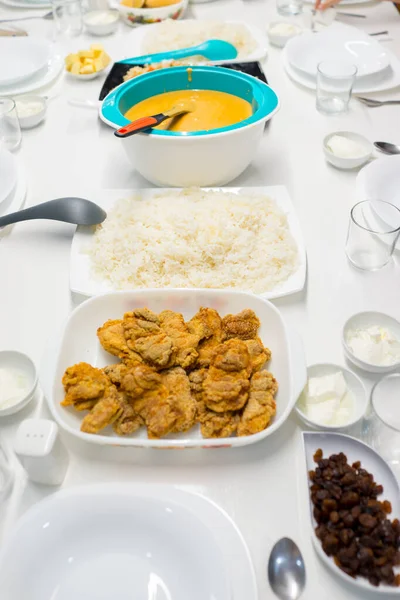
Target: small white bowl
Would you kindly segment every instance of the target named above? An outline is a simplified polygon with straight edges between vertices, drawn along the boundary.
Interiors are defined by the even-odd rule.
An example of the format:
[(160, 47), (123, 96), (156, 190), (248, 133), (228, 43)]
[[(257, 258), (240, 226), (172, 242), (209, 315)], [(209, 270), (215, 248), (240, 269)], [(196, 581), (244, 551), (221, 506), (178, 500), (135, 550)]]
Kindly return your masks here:
[(16, 413), (23, 409), (33, 398), (37, 385), (37, 373), (36, 368), (32, 360), (27, 355), (17, 351), (0, 351), (0, 369), (5, 367), (18, 369), (26, 375), (28, 379), (28, 390), (24, 397), (18, 402), (12, 406), (0, 410), (0, 417), (8, 416)]
[[(323, 150), (327, 161), (334, 166), (340, 169), (355, 169), (365, 164), (371, 158), (373, 151), (373, 144), (363, 136), (354, 132), (344, 131), (339, 131), (328, 134), (323, 141)], [(360, 144), (364, 147), (365, 151), (363, 154), (355, 158), (346, 158), (335, 155), (329, 148), (327, 144), (332, 137), (337, 135), (345, 137)]]
[[(270, 44), (278, 47), (283, 48), (289, 40), (298, 35), (302, 32), (302, 28), (292, 23), (281, 21), (275, 21), (270, 23), (267, 30), (267, 34)], [(274, 32), (274, 28), (279, 25), (290, 26), (294, 30), (290, 33), (278, 33)]]
[(400, 366), (400, 362), (385, 366), (375, 365), (364, 361), (356, 357), (350, 348), (347, 343), (347, 334), (350, 329), (364, 329), (376, 325), (388, 328), (400, 341), (400, 322), (387, 314), (373, 311), (357, 313), (348, 319), (343, 327), (342, 342), (345, 356), (357, 367), (365, 371), (373, 373), (388, 373), (394, 370)]
[[(84, 15), (83, 21), (85, 26), (89, 33), (99, 36), (105, 36), (109, 35), (113, 33), (117, 30), (120, 16), (118, 10), (96, 10), (94, 11), (90, 11)], [(99, 18), (104, 13), (112, 15), (113, 19), (106, 23), (96, 22), (97, 18)]]
[[(19, 97), (15, 100), (17, 109), (18, 118), (20, 125), (21, 129), (29, 129), (35, 127), (41, 123), (44, 119), (47, 111), (47, 102), (45, 98), (40, 96), (32, 95), (27, 95)], [(26, 104), (31, 103), (32, 101), (41, 105), (41, 109), (31, 115), (27, 116), (23, 116), (22, 112), (18, 110), (18, 105), (23, 103)]]
[(119, 11), (124, 22), (131, 26), (156, 23), (168, 19), (181, 19), (187, 7), (189, 0), (181, 0), (174, 4), (157, 8), (134, 8), (119, 4), (117, 6), (118, 11)]
[(301, 396), (296, 404), (295, 409), (297, 413), (306, 425), (319, 430), (328, 431), (332, 431), (345, 429), (357, 423), (364, 415), (368, 406), (368, 397), (364, 386), (360, 378), (351, 371), (339, 365), (331, 363), (322, 363), (312, 365), (307, 368), (307, 378), (329, 375), (340, 371), (342, 372), (349, 391), (352, 395), (354, 400), (354, 406), (353, 415), (348, 423), (341, 425), (328, 425), (319, 423), (310, 419), (300, 408), (299, 403)]
[(68, 71), (66, 71), (69, 76), (74, 79), (82, 81), (89, 81), (94, 79), (105, 73), (105, 71), (109, 68), (107, 67), (109, 66), (105, 67), (101, 70), (94, 73), (86, 74), (74, 74)]

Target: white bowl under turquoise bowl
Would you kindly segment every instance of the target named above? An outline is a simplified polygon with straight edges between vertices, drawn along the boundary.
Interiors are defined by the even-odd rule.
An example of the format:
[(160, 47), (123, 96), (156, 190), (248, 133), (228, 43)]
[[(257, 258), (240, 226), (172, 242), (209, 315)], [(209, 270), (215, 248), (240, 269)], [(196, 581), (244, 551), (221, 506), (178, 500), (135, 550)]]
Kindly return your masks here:
[(235, 95), (249, 101), (253, 107), (253, 113), (249, 118), (230, 126), (210, 131), (202, 131), (185, 133), (153, 129), (148, 133), (142, 133), (120, 139), (132, 165), (143, 176), (155, 185), (184, 187), (189, 186), (219, 186), (227, 184), (241, 174), (251, 162), (256, 153), (264, 132), (264, 125), (279, 110), (279, 99), (273, 89), (263, 82), (249, 75), (222, 67), (200, 66), (193, 66), (189, 81), (188, 67), (176, 67), (155, 71), (125, 82), (113, 90), (104, 100), (100, 108), (100, 118), (112, 127), (117, 129), (130, 123), (123, 115), (134, 105), (150, 97), (165, 92), (189, 89), (197, 90), (201, 89), (221, 91)]
[(116, 5), (116, 7), (120, 13), (121, 17), (125, 23), (131, 26), (140, 26), (144, 24), (151, 24), (170, 19), (181, 19), (187, 7), (189, 0), (181, 0), (173, 4), (155, 8), (136, 8), (126, 6), (120, 3)]

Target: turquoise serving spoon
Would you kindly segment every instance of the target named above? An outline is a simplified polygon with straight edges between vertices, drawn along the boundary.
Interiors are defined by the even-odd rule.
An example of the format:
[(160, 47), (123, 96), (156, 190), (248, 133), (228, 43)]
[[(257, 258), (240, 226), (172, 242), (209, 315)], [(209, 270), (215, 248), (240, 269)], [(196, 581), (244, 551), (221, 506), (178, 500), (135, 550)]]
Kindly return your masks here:
[(148, 64), (157, 63), (166, 60), (176, 60), (192, 56), (201, 56), (211, 61), (231, 60), (236, 58), (238, 53), (236, 48), (231, 44), (222, 40), (209, 40), (196, 46), (162, 53), (152, 54), (120, 60), (118, 64)]

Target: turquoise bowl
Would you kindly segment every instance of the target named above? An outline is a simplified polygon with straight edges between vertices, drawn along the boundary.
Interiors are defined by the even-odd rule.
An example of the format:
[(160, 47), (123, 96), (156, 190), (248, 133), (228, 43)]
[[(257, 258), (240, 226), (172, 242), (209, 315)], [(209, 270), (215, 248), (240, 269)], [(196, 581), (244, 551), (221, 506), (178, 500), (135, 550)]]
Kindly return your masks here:
[(242, 121), (229, 126), (208, 131), (184, 132), (176, 132), (154, 129), (150, 130), (151, 135), (166, 137), (197, 137), (207, 135), (216, 135), (250, 126), (260, 121), (267, 121), (279, 108), (279, 100), (275, 92), (268, 85), (253, 77), (244, 73), (221, 67), (203, 66), (197, 66), (189, 67), (183, 66), (163, 69), (152, 72), (125, 82), (109, 93), (102, 103), (101, 112), (101, 119), (116, 129), (130, 123), (124, 115), (132, 106), (150, 97), (170, 91), (203, 89), (220, 91), (235, 95), (251, 103), (253, 110), (252, 116)]

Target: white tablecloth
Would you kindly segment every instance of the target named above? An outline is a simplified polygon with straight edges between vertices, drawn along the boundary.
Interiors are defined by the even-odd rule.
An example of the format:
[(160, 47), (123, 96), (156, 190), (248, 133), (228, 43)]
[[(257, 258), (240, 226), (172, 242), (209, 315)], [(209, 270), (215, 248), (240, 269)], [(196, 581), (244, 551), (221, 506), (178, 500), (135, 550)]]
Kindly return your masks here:
[[(303, 335), (308, 362), (344, 362), (341, 345), (341, 329), (346, 318), (353, 313), (366, 309), (379, 310), (400, 317), (399, 267), (396, 262), (375, 273), (356, 272), (346, 261), (344, 247), (350, 208), (355, 202), (355, 173), (336, 170), (325, 162), (322, 151), (322, 138), (330, 131), (346, 129), (360, 132), (372, 141), (379, 139), (400, 143), (400, 120), (397, 106), (369, 109), (353, 100), (348, 115), (326, 118), (315, 111), (315, 94), (296, 85), (284, 74), (280, 50), (271, 47), (264, 68), (270, 83), (281, 97), (282, 108), (270, 124), (255, 161), (234, 184), (244, 186), (286, 184), (291, 195), (302, 227), (308, 254), (308, 283), (303, 293), (276, 301), (287, 322)], [(296, 540), (305, 556), (308, 578), (304, 600), (366, 598), (325, 569), (316, 556), (311, 544), (299, 423), (293, 415), (276, 434), (253, 446), (223, 450), (155, 451), (89, 448), (64, 437), (71, 451), (71, 462), (64, 486), (101, 481), (120, 481), (169, 483), (202, 493), (216, 501), (234, 518), (244, 535), (254, 559), (261, 599), (271, 597), (266, 579), (266, 565), (270, 549), (277, 539), (287, 535)], [(101, 124), (93, 110), (69, 106), (67, 98), (97, 99), (101, 81), (80, 83), (64, 77), (48, 92), (51, 97), (46, 122), (34, 130), (25, 131), (18, 156), (26, 171), (29, 184), (28, 205), (63, 196), (80, 195), (96, 200), (96, 190), (137, 188), (149, 185), (132, 171), (118, 142), (109, 128)], [(48, 338), (54, 337), (73, 306), (69, 291), (68, 273), (70, 244), (74, 231), (72, 226), (49, 222), (28, 222), (16, 226), (0, 240), (0, 349), (18, 349), (29, 354), (39, 367)], [(190, 12), (199, 17), (239, 19), (263, 27), (276, 17), (274, 0), (219, 0), (207, 4), (191, 6)], [(368, 19), (347, 20), (368, 32), (388, 30), (393, 41), (385, 43), (400, 57), (400, 17), (391, 4), (383, 3), (347, 7), (342, 10), (367, 14)], [(20, 470), (12, 496), (0, 510), (0, 533), (7, 534), (17, 516), (33, 503), (54, 490), (28, 484)], [(41, 399), (19, 415), (0, 421), (0, 438), (9, 443), (21, 418), (47, 413)], [(118, 59), (118, 48), (131, 30), (121, 23), (118, 34), (101, 40), (114, 59)], [(19, 24), (30, 32), (50, 36), (53, 24), (45, 21), (27, 21)], [(64, 43), (64, 51), (86, 46), (90, 37)], [(0, 18), (25, 13), (4, 7), (0, 7)], [(362, 375), (369, 390), (374, 377)], [(384, 98), (400, 96), (398, 90), (380, 96)]]

